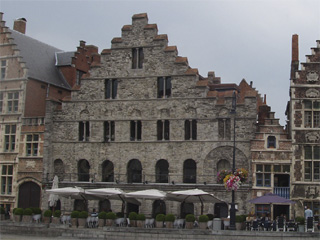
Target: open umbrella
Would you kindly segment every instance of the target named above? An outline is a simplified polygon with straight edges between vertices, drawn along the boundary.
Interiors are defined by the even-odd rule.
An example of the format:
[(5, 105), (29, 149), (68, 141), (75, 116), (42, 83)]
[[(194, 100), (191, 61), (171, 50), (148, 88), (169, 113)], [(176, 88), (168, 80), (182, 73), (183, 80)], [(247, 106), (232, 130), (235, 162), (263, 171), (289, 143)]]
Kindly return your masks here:
[(131, 197), (143, 199), (158, 200), (164, 200), (166, 197), (166, 193), (162, 191), (155, 189), (147, 189), (149, 190), (144, 190), (132, 192), (126, 194), (127, 197)]
[(78, 199), (87, 200), (87, 198), (85, 196), (85, 192), (83, 188), (79, 187), (66, 187), (64, 188), (59, 188), (47, 190), (45, 191), (48, 192), (48, 193), (58, 195), (67, 198)]
[(259, 197), (249, 200), (250, 203), (259, 204), (295, 204), (295, 202), (288, 199), (284, 198), (272, 193), (268, 193), (264, 195), (260, 197)]
[(192, 189), (188, 190), (185, 190), (172, 192), (167, 194), (167, 199), (170, 200), (183, 202), (192, 203), (201, 203), (201, 216), (203, 213), (203, 203), (207, 202), (210, 203), (218, 203), (223, 202), (223, 201), (216, 197), (214, 195), (199, 189)]
[[(54, 211), (54, 207), (55, 209), (58, 199), (59, 201), (59, 196), (55, 194), (51, 193), (49, 196), (48, 200), (49, 204), (49, 206), (53, 208), (53, 213)], [(56, 189), (58, 188), (58, 184), (59, 180), (58, 181), (58, 176), (55, 175), (53, 179), (52, 188), (50, 189)]]

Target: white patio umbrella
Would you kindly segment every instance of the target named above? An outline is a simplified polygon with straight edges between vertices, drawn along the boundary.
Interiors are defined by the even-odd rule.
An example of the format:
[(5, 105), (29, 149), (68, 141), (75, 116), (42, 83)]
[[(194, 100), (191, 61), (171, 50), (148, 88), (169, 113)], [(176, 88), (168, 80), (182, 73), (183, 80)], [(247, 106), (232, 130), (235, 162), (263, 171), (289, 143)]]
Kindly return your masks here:
[(149, 190), (144, 190), (127, 193), (126, 196), (129, 197), (144, 199), (156, 200), (158, 199), (163, 200), (165, 199), (167, 194), (165, 192), (155, 189), (147, 189)]
[[(54, 211), (54, 207), (55, 209), (58, 199), (59, 201), (59, 196), (55, 194), (51, 193), (49, 196), (48, 200), (49, 204), (49, 206), (53, 208), (53, 213)], [(57, 189), (58, 187), (58, 181), (59, 183), (58, 177), (56, 174), (53, 179), (52, 188), (50, 189)]]
[(132, 203), (137, 205), (141, 205), (141, 203), (137, 200), (133, 198), (127, 197), (125, 192), (118, 188), (101, 188), (97, 189), (91, 189), (85, 190), (85, 196), (88, 198), (93, 199), (97, 199), (101, 200), (102, 199), (121, 200), (122, 202), (122, 211), (124, 214), (125, 202), (127, 202)]
[(170, 200), (182, 202), (193, 203), (201, 203), (201, 216), (203, 213), (203, 203), (207, 202), (208, 203), (216, 203), (225, 202), (218, 198), (214, 196), (214, 195), (199, 189), (192, 189), (188, 190), (185, 190), (172, 192), (167, 194), (167, 199)]
[(46, 190), (47, 193), (58, 195), (67, 198), (78, 199), (87, 200), (85, 197), (85, 192), (83, 188), (79, 187), (66, 187), (64, 188), (58, 188), (54, 189)]

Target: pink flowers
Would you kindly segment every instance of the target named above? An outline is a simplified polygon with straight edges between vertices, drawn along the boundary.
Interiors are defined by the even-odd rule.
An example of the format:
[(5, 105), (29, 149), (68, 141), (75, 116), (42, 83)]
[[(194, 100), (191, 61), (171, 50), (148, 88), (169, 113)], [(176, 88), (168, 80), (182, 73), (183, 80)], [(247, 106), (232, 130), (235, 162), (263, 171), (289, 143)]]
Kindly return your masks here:
[(221, 184), (224, 183), (225, 186), (228, 191), (233, 190), (237, 190), (243, 182), (244, 184), (248, 178), (248, 172), (246, 169), (242, 168), (238, 169), (233, 173), (231, 170), (222, 170), (218, 172), (217, 177), (217, 182)]
[(236, 176), (232, 174), (230, 174), (225, 177), (223, 181), (226, 189), (229, 191), (233, 190), (237, 190), (240, 186), (241, 185), (241, 181), (239, 176)]

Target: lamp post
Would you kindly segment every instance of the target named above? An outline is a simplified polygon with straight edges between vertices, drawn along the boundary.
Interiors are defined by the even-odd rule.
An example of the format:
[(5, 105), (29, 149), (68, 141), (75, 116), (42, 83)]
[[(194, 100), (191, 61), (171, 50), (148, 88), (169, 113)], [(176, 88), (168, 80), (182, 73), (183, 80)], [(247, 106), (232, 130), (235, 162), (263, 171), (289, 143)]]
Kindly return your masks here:
[[(233, 135), (233, 159), (232, 172), (234, 173), (236, 169), (235, 166), (235, 152), (236, 148), (235, 144), (235, 140), (236, 134), (235, 136), (236, 130), (235, 132), (236, 122), (236, 95), (235, 91), (233, 91), (232, 100), (232, 108), (230, 113), (233, 114), (234, 114), (234, 118)], [(235, 221), (236, 216), (235, 201), (235, 192), (232, 188), (232, 199), (230, 211), (230, 224), (229, 229), (232, 230), (236, 230)]]

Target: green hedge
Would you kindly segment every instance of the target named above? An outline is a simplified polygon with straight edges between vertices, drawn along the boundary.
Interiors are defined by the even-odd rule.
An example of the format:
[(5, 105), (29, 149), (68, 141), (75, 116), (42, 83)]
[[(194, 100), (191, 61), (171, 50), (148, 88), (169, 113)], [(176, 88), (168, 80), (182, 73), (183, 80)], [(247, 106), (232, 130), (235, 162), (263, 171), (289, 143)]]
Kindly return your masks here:
[(168, 222), (174, 222), (175, 220), (175, 216), (172, 214), (167, 214), (165, 217), (165, 221)]
[(32, 214), (33, 213), (31, 208), (25, 208), (23, 211), (23, 215), (31, 216)]
[(79, 218), (82, 218), (83, 219), (88, 217), (88, 212), (86, 211), (81, 211), (79, 214)]
[(212, 214), (207, 214), (209, 221), (210, 221), (214, 219), (214, 215)]
[(129, 217), (130, 220), (136, 220), (137, 218), (137, 213), (135, 212), (130, 212), (128, 217)]
[(161, 222), (165, 221), (165, 215), (163, 214), (158, 214), (156, 217), (156, 221)]
[(21, 208), (16, 208), (14, 211), (14, 215), (23, 215), (23, 209)]
[(44, 213), (44, 217), (51, 217), (52, 215), (52, 211), (50, 210), (46, 210)]
[(61, 215), (61, 211), (59, 210), (55, 210), (53, 216), (56, 217), (60, 217)]
[(195, 220), (195, 216), (192, 214), (187, 214), (185, 218), (186, 222), (194, 222)]
[(303, 217), (299, 216), (295, 218), (295, 221), (298, 222), (299, 225), (304, 225), (305, 223), (305, 218)]
[(199, 222), (208, 222), (209, 221), (209, 217), (206, 215), (200, 215), (199, 218)]
[(71, 218), (79, 218), (79, 216), (80, 212), (78, 211), (72, 211), (71, 214)]
[(5, 214), (5, 210), (4, 207), (0, 207), (0, 214)]
[(103, 211), (99, 213), (98, 216), (99, 219), (106, 219), (107, 213)]
[(40, 208), (36, 207), (33, 207), (31, 208), (34, 214), (41, 214), (42, 212)]
[(116, 214), (112, 212), (108, 212), (107, 214), (106, 212), (106, 219), (112, 219), (112, 220), (116, 219)]
[(141, 213), (142, 214), (137, 214), (137, 220), (144, 221), (146, 219), (145, 215)]

